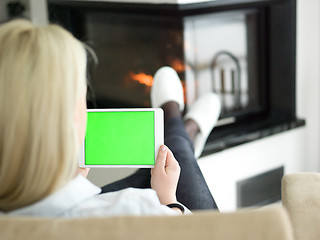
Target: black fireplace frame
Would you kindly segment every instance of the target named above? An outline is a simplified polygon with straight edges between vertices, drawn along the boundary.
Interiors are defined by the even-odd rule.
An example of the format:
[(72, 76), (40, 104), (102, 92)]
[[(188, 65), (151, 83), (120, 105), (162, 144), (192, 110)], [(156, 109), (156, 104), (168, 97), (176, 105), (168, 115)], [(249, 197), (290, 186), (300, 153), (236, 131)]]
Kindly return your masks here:
[[(261, 82), (264, 96), (263, 97), (267, 102), (265, 110), (256, 114), (249, 114), (247, 117), (238, 119), (233, 123), (215, 128), (209, 137), (202, 156), (210, 154), (232, 147), (291, 129), (304, 126), (306, 121), (297, 118), (296, 113), (296, 0), (219, 0), (200, 3), (188, 4), (156, 4), (132, 3), (81, 1), (49, 1), (49, 14), (52, 21), (61, 23), (77, 37), (81, 38), (83, 34), (77, 24), (69, 24), (73, 21), (80, 22), (83, 20), (79, 17), (78, 12), (83, 10), (94, 9), (98, 9), (101, 11), (137, 13), (140, 14), (160, 14), (168, 16), (182, 17), (210, 13), (235, 10), (250, 9), (254, 8), (260, 11), (261, 19), (260, 24), (263, 38), (261, 40), (260, 62), (259, 66), (265, 80)], [(60, 14), (55, 13), (57, 9), (60, 9)]]

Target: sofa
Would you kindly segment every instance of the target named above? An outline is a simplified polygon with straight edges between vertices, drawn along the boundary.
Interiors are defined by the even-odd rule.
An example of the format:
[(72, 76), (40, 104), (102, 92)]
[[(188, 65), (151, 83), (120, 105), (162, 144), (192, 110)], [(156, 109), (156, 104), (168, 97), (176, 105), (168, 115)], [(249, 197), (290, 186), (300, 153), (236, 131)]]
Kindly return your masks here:
[(259, 208), (239, 210), (234, 212), (224, 213), (220, 213), (216, 211), (206, 211), (196, 212), (192, 215), (170, 216), (130, 216), (77, 218), (69, 219), (56, 218), (52, 219), (45, 219), (29, 217), (10, 217), (4, 216), (0, 217), (0, 239), (3, 240), (41, 240), (71, 240), (89, 240), (112, 239), (123, 240), (127, 239), (134, 240), (148, 239), (159, 240), (175, 240), (179, 239), (188, 240), (204, 240), (208, 239), (213, 240), (219, 239), (238, 240), (244, 239), (249, 240), (292, 240), (293, 238), (291, 223), (286, 211), (279, 205)]
[(115, 239), (119, 240), (130, 239), (147, 239), (162, 240), (181, 239), (186, 240), (201, 239), (209, 239), (214, 240), (218, 239), (239, 240), (243, 239), (250, 240), (311, 240), (320, 239), (320, 173), (304, 173), (289, 173), (282, 178), (282, 207), (278, 204), (259, 208), (250, 208), (227, 213), (220, 213), (216, 211), (202, 211), (196, 212), (192, 215), (172, 216), (132, 216), (76, 218), (70, 219), (55, 218), (51, 219), (44, 219), (32, 217), (14, 217), (0, 216), (0, 240), (12, 240), (26, 239), (45, 240), (68, 239), (85, 240)]
[(294, 238), (297, 240), (320, 240), (320, 173), (310, 172), (302, 172), (300, 173), (293, 173), (285, 175), (282, 179), (282, 202), (283, 206), (288, 213), (291, 221), (294, 233)]

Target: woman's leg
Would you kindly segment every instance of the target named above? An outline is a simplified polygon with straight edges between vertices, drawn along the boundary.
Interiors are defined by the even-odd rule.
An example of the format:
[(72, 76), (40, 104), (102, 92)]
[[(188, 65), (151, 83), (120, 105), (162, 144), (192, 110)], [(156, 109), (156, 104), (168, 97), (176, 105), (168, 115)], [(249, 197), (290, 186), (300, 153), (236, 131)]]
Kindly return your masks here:
[(193, 142), (197, 134), (200, 130), (196, 122), (191, 119), (183, 120), (179, 109), (179, 105), (176, 102), (170, 101), (161, 106), (164, 110), (165, 130), (165, 137), (164, 139), (165, 143), (173, 153), (180, 166), (181, 170), (180, 176), (177, 189), (177, 200), (185, 205), (190, 209), (194, 210), (201, 209), (217, 209), (217, 206), (212, 196), (200, 169), (194, 154), (194, 146)]
[(170, 148), (178, 162), (181, 168), (181, 172), (180, 177), (178, 184), (177, 191), (177, 199), (191, 210), (210, 209), (217, 209), (217, 206), (212, 196), (204, 178), (197, 162), (194, 156), (193, 144), (186, 132), (184, 125), (182, 120), (178, 118), (173, 118), (167, 121), (165, 132), (165, 144)]

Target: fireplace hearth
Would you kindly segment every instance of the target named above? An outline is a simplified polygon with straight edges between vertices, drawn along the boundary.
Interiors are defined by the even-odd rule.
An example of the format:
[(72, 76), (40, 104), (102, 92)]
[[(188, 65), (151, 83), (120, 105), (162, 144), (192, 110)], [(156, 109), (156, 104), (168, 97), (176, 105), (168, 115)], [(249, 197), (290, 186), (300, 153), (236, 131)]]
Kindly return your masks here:
[(186, 106), (192, 104), (198, 97), (207, 92), (214, 91), (219, 95), (222, 103), (222, 112), (218, 125), (209, 137), (203, 155), (210, 154), (233, 146), (304, 125), (304, 121), (296, 118), (295, 105), (295, 63), (296, 5), (295, 0), (218, 0), (212, 1), (182, 4), (168, 3), (135, 3), (96, 1), (49, 1), (49, 12), (51, 21), (59, 23), (67, 28), (78, 38), (91, 46), (98, 56), (99, 64), (92, 73), (92, 84), (95, 94), (95, 103), (99, 108), (122, 107), (150, 107), (149, 95), (154, 73), (162, 66), (167, 65), (173, 67), (178, 73), (184, 86)]

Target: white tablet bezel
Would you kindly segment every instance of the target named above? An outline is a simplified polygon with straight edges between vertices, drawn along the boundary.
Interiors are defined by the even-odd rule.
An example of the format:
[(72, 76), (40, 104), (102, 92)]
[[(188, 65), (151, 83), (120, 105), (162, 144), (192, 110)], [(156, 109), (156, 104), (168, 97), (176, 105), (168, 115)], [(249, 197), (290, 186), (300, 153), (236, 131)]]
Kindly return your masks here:
[[(163, 110), (160, 108), (119, 108), (117, 109), (87, 109), (87, 112), (129, 112), (127, 111), (133, 112), (150, 111), (154, 112), (154, 134), (155, 138), (154, 151), (155, 155), (154, 157), (154, 161), (156, 161), (156, 156), (157, 158), (158, 151), (161, 145), (164, 144), (164, 123)], [(121, 167), (132, 168), (152, 168), (155, 166), (153, 165), (99, 165), (86, 165), (85, 162), (85, 144), (83, 143), (81, 154), (79, 161), (79, 166), (83, 168), (117, 168)]]

